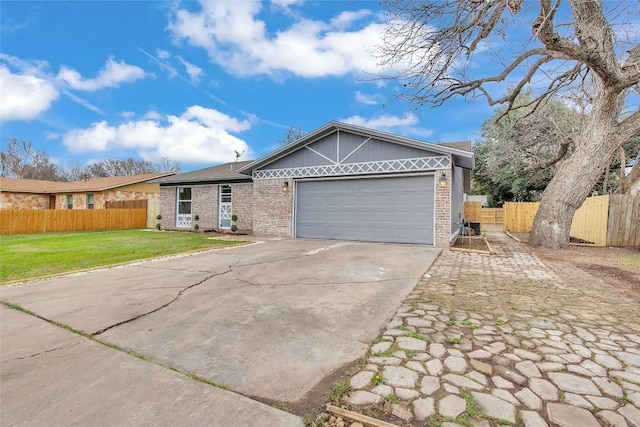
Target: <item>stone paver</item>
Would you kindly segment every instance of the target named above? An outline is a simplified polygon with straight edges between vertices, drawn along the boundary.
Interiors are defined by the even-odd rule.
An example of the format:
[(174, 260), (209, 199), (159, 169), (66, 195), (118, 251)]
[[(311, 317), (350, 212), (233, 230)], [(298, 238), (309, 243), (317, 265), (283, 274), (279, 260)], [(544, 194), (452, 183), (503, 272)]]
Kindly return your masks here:
[[(382, 354), (394, 344), (402, 350), (389, 357), (368, 357), (366, 370), (381, 372), (384, 384), (376, 386), (370, 383), (350, 393), (346, 400), (351, 404), (365, 406), (390, 394), (406, 396), (403, 408), (409, 408), (415, 418), (412, 425), (423, 425), (425, 420), (435, 417), (443, 425), (467, 425), (495, 427), (505, 422), (531, 427), (556, 426), (640, 426), (640, 318), (637, 303), (618, 294), (601, 280), (567, 263), (540, 260), (527, 247), (499, 233), (489, 233), (488, 237), (496, 255), (486, 255), (444, 251), (406, 300), (381, 336), (385, 341), (375, 344)], [(465, 414), (470, 395), (483, 417), (475, 419), (454, 419)], [(355, 374), (355, 385), (361, 385), (371, 374)], [(407, 331), (425, 336), (427, 341), (409, 337)], [(354, 396), (364, 403), (354, 404)], [(364, 394), (368, 389), (374, 397)]]

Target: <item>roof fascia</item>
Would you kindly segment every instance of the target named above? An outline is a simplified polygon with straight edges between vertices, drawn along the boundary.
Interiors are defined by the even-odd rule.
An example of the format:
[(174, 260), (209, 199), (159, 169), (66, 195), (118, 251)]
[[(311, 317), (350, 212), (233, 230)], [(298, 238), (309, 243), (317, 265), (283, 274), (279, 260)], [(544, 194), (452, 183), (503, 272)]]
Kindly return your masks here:
[(168, 182), (160, 183), (160, 187), (170, 187), (190, 185), (208, 185), (213, 184), (218, 185), (222, 184), (245, 183), (252, 183), (253, 181), (252, 177), (248, 176), (245, 178), (221, 179), (217, 180), (213, 179), (193, 180), (185, 180), (172, 182)]

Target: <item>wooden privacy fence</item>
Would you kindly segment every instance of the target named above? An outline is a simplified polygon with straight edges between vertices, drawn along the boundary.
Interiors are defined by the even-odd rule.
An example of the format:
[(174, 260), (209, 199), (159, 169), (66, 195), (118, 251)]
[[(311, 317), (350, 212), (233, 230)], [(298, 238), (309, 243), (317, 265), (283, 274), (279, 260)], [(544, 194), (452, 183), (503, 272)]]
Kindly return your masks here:
[[(600, 246), (640, 247), (640, 196), (621, 195), (588, 197), (581, 207), (575, 212), (572, 222), (570, 233), (571, 237)], [(531, 231), (539, 203), (535, 202), (526, 203), (522, 202), (506, 202), (504, 206), (504, 218), (503, 229), (512, 232), (527, 233)]]
[(609, 246), (631, 247), (640, 248), (640, 195), (634, 196), (614, 195), (610, 197), (608, 226), (607, 233), (607, 241)]
[(503, 221), (503, 208), (482, 208), (482, 202), (472, 202), (468, 201), (464, 203), (464, 219), (470, 222), (478, 222), (482, 224), (501, 224)]
[(147, 200), (122, 200), (118, 201), (105, 201), (105, 209), (147, 209), (148, 203), (147, 205)]
[(146, 209), (106, 209), (84, 210), (0, 210), (0, 234), (22, 234), (51, 232), (117, 229), (130, 229), (145, 228), (147, 219), (146, 214)]

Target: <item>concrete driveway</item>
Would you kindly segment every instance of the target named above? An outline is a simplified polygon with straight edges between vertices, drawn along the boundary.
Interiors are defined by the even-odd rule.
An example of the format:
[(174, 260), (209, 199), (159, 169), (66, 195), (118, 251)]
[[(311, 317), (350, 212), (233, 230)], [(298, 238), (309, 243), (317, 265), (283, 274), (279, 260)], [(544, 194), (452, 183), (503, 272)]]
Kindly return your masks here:
[[(257, 418), (261, 425), (294, 425), (300, 420), (240, 395), (292, 402), (303, 398), (323, 377), (366, 354), (371, 343), (437, 256), (438, 250), (426, 246), (325, 241), (300, 239), (265, 242), (3, 288), (0, 299), (32, 312), (35, 316), (2, 307), (1, 314), (2, 372), (2, 423), (13, 424), (58, 424), (51, 416), (64, 415), (64, 424), (84, 424), (98, 414), (106, 419), (105, 424), (200, 424), (225, 425), (253, 424)], [(56, 322), (87, 334), (96, 339), (139, 354), (140, 359), (49, 323)], [(174, 368), (232, 390), (225, 391), (166, 368)], [(254, 417), (248, 424), (239, 415)]]

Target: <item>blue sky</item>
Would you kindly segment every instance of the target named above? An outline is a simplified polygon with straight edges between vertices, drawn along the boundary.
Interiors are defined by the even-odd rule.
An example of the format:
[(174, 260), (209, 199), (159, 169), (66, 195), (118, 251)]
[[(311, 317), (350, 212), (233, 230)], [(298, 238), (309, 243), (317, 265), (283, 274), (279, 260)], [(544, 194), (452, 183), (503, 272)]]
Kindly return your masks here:
[(456, 99), (438, 108), (414, 109), (397, 99), (398, 85), (371, 77), (379, 71), (372, 53), (383, 31), (384, 15), (378, 1), (326, 1), (305, 3), (289, 0), (270, 3), (244, 2), (56, 1), (0, 2), (2, 36), (0, 48), (2, 143), (12, 137), (32, 141), (36, 148), (45, 150), (60, 166), (82, 165), (108, 157), (145, 159), (156, 162), (163, 156), (182, 162), (184, 172), (235, 159), (234, 150), (246, 152), (242, 160), (256, 159), (274, 149), (291, 125), (308, 132), (335, 119), (433, 142), (478, 139), (481, 123), (493, 114), (485, 100)]

